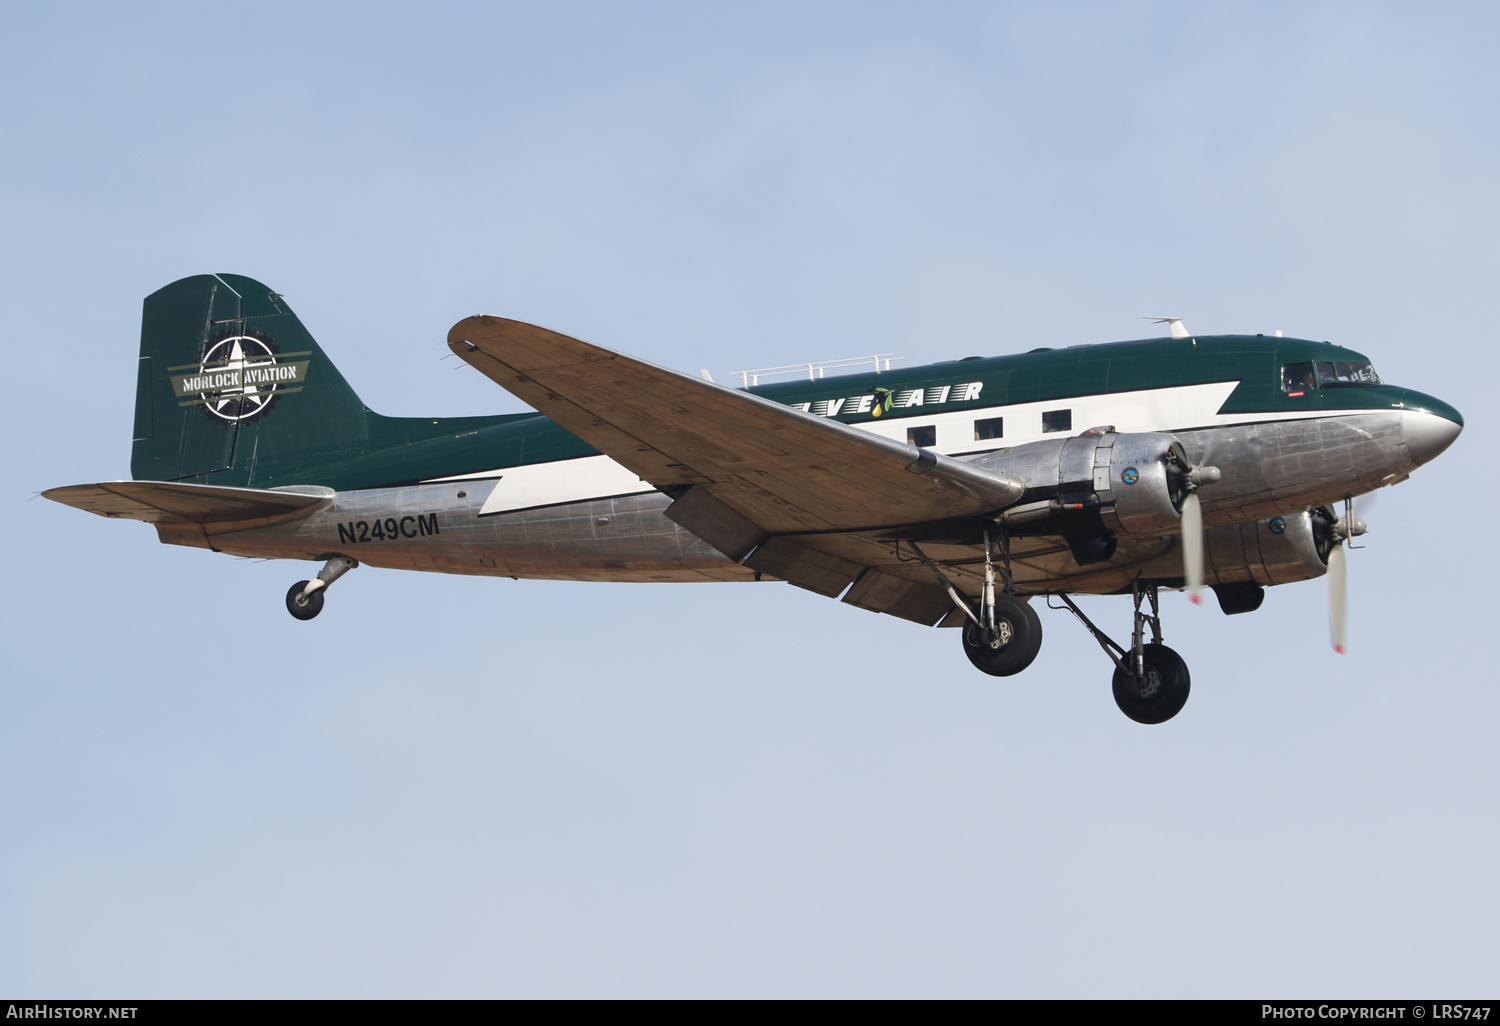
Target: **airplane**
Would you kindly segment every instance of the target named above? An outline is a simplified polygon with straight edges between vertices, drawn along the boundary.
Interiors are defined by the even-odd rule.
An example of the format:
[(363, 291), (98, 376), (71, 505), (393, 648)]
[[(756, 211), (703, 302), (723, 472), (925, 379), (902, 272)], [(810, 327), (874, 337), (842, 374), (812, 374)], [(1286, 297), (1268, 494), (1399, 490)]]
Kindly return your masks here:
[[(1329, 575), (1334, 647), (1344, 649), (1345, 546), (1366, 529), (1350, 509), (1352, 498), (1398, 483), (1450, 446), (1464, 427), (1459, 411), (1432, 396), (1383, 382), (1363, 354), (1324, 342), (1262, 334), (1194, 336), (1174, 317), (1163, 337), (954, 360), (896, 370), (875, 357), (871, 371), (806, 379), (730, 388), (517, 320), (481, 315), (460, 320), (447, 335), (452, 352), (537, 412), (461, 418), (385, 417), (366, 408), (279, 293), (251, 278), (227, 273), (184, 277), (144, 299), (130, 480), (49, 489), (47, 498), (107, 517), (151, 522), (161, 541), (246, 557), (320, 560), (323, 569), (288, 589), (286, 608), (299, 621), (318, 616), (330, 586), (357, 565), (514, 578), (638, 582), (782, 581), (864, 609), (928, 626), (955, 628), (969, 662), (990, 676), (1013, 676), (1032, 664), (1043, 640), (1037, 600), (1075, 614), (1112, 662), (1114, 700), (1132, 721), (1160, 724), (1182, 710), (1192, 685), (1185, 660), (1162, 642), (1159, 589), (1212, 590), (1226, 615), (1258, 610), (1267, 587)], [(1134, 609), (1129, 643), (1114, 642), (1073, 601), (1077, 594), (1130, 595)]]

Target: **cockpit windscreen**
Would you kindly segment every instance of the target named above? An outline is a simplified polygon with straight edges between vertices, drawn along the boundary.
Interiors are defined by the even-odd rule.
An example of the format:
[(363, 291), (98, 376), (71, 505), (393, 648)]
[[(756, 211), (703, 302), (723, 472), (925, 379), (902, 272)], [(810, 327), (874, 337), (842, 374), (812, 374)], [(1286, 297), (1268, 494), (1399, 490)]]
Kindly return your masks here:
[(1369, 362), (1331, 361), (1290, 363), (1282, 366), (1282, 388), (1289, 394), (1300, 394), (1320, 388), (1380, 384), (1381, 380)]

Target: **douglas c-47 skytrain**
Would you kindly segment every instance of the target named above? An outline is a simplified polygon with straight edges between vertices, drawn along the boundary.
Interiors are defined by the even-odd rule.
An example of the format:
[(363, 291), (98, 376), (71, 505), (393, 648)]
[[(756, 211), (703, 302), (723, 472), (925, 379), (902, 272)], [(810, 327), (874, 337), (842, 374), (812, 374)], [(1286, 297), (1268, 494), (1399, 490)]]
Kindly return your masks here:
[[(954, 627), (973, 666), (996, 677), (1024, 671), (1041, 647), (1040, 600), (1074, 612), (1114, 663), (1113, 696), (1129, 718), (1151, 724), (1174, 717), (1189, 696), (1188, 667), (1161, 639), (1158, 588), (1212, 589), (1225, 614), (1257, 610), (1266, 587), (1330, 575), (1335, 646), (1343, 648), (1344, 544), (1365, 529), (1350, 513), (1351, 498), (1401, 481), (1456, 440), (1464, 422), (1456, 410), (1431, 396), (1382, 382), (1364, 355), (1325, 343), (1263, 335), (1191, 336), (1173, 318), (1168, 337), (937, 363), (738, 389), (672, 371), (533, 325), (488, 315), (463, 319), (449, 331), (449, 347), (463, 360), (540, 412), (450, 419), (384, 417), (366, 408), (278, 293), (247, 277), (225, 274), (182, 278), (145, 299), (130, 480), (55, 488), (46, 497), (104, 516), (152, 522), (162, 541), (244, 556), (322, 560), (317, 576), (291, 586), (285, 604), (302, 621), (319, 614), (329, 585), (358, 565), (508, 577), (633, 582), (784, 581), (846, 603), (929, 626)], [(1111, 641), (1072, 601), (1075, 594), (1130, 595), (1135, 615), (1127, 644)]]

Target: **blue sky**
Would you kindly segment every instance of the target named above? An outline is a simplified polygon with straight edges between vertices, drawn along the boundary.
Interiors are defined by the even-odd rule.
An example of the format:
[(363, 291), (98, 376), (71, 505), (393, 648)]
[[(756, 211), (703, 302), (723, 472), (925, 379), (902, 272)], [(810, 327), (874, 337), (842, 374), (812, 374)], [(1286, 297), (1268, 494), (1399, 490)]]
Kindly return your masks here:
[[(1492, 987), (1500, 946), (1490, 608), (1492, 475), (1474, 468), (1490, 423), (1497, 228), (1496, 11), (1475, 4), (557, 4), (9, 5), (0, 15), (0, 292), (9, 325), (4, 650), (0, 713), (0, 991), (88, 996), (958, 995), (1069, 996), (1455, 995)], [(779, 586), (627, 586), (459, 579), (361, 568), (338, 583), (317, 622), (292, 621), (281, 595), (310, 568), (159, 546), (153, 533), (32, 498), (41, 488), (126, 476), (140, 299), (170, 280), (207, 270), (250, 274), (279, 290), (370, 406), (390, 415), (463, 415), (521, 408), (484, 378), (442, 360), (447, 326), (474, 312), (522, 317), (677, 368), (715, 371), (893, 351), (914, 362), (1139, 336), (1138, 314), (1176, 314), (1198, 332), (1284, 331), (1362, 350), (1385, 377), (1452, 401), (1470, 425), (1454, 449), (1374, 505), (1367, 549), (1351, 554), (1351, 654), (1329, 651), (1322, 582), (1273, 589), (1260, 613), (1231, 619), (1167, 596), (1167, 639), (1193, 666), (1193, 700), (1171, 724), (1145, 729), (1120, 716), (1108, 694), (1108, 664), (1070, 617), (1044, 611), (1044, 653), (1025, 676), (996, 682), (972, 671), (952, 637)], [(1094, 599), (1087, 607), (1123, 633), (1125, 603)]]

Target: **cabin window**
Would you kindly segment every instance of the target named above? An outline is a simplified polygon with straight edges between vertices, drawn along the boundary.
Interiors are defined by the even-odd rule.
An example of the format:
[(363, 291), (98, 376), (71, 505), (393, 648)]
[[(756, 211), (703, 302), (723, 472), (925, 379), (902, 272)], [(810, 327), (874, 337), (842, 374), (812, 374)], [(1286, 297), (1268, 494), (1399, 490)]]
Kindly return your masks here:
[(1071, 408), (1062, 410), (1046, 411), (1042, 413), (1042, 429), (1044, 433), (1071, 431), (1072, 425)]
[(1301, 395), (1308, 391), (1316, 390), (1316, 379), (1313, 372), (1313, 364), (1308, 362), (1283, 365), (1282, 369), (1283, 389), (1290, 395)]
[(930, 448), (936, 445), (936, 429), (934, 424), (924, 426), (908, 428), (907, 433), (907, 440), (909, 444), (923, 448)]
[(974, 424), (974, 437), (975, 441), (1003, 438), (1003, 417), (976, 420)]

